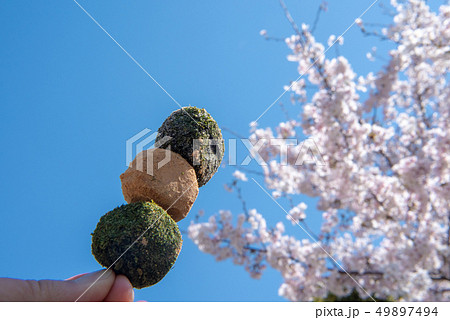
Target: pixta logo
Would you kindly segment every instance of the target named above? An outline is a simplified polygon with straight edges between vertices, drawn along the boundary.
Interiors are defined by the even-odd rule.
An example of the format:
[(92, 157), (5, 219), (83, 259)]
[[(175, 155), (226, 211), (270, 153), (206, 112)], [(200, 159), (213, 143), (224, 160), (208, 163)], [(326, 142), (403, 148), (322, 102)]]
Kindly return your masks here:
[[(194, 166), (202, 164), (202, 159), (220, 158), (218, 145), (224, 143), (227, 145), (228, 157), (226, 157), (229, 166), (234, 166), (239, 164), (239, 166), (248, 166), (254, 159), (259, 166), (268, 166), (267, 161), (267, 153), (269, 152), (278, 156), (281, 165), (290, 166), (314, 165), (321, 166), (326, 165), (321, 153), (315, 141), (311, 138), (305, 140), (272, 138), (273, 139), (260, 139), (256, 140), (244, 139), (229, 139), (226, 141), (214, 139), (192, 139), (192, 161)], [(170, 136), (158, 137), (158, 133), (146, 128), (126, 141), (126, 165), (129, 166), (135, 156), (135, 160), (131, 166), (137, 170), (153, 175), (153, 171), (159, 169), (171, 161), (171, 154), (170, 144), (167, 148), (163, 148), (165, 155), (162, 160), (160, 155), (156, 160), (152, 150), (148, 150), (146, 154), (143, 153), (144, 149), (160, 148), (172, 139)], [(238, 161), (238, 142), (246, 148), (243, 161)], [(158, 161), (155, 167), (154, 161)]]
[[(126, 166), (130, 166), (134, 156), (137, 157), (133, 167), (138, 171), (145, 172), (150, 175), (153, 175), (154, 165), (154, 160), (153, 153), (150, 149), (155, 148), (155, 143), (158, 133), (156, 132), (151, 133), (152, 130), (146, 128), (141, 131), (126, 141)], [(165, 157), (157, 163), (157, 169), (159, 169), (165, 165), (170, 162), (171, 158), (170, 146), (167, 150), (165, 148)], [(166, 143), (173, 138), (166, 136), (158, 140), (158, 145), (162, 145)], [(145, 147), (147, 151), (148, 149), (146, 156), (142, 155)], [(143, 167), (146, 162), (145, 168)]]

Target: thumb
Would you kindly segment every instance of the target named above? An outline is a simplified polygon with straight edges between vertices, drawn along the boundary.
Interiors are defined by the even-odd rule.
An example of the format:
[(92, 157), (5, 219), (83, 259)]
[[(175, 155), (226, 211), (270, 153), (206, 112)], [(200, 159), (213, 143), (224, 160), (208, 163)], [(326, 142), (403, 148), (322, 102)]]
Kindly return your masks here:
[(0, 278), (0, 301), (102, 301), (108, 294), (115, 280), (115, 275), (113, 271), (104, 269), (84, 275), (80, 277), (73, 277), (76, 279), (63, 281), (49, 280), (23, 280), (4, 278)]

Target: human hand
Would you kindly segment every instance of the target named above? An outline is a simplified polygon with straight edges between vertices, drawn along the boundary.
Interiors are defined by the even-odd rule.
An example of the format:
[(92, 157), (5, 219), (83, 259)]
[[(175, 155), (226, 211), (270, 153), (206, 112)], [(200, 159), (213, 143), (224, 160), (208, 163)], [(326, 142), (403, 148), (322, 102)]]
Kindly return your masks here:
[(117, 275), (111, 270), (105, 271), (104, 269), (95, 272), (77, 275), (68, 279), (60, 281), (56, 280), (25, 280), (6, 278), (0, 278), (0, 301), (21, 301), (25, 302), (34, 301), (76, 301), (81, 295), (81, 298), (77, 301), (133, 302), (134, 298), (134, 293), (132, 285), (124, 275)]

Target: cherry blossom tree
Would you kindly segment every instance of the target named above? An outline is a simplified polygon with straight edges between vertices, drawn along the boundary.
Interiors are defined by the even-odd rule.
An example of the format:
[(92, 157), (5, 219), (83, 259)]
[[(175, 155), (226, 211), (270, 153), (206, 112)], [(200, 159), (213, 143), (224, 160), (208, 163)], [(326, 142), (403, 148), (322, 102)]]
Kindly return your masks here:
[[(438, 12), (433, 12), (425, 1), (416, 0), (402, 1), (392, 0), (391, 4), (395, 10), (392, 24), (376, 32), (369, 31), (363, 20), (355, 21), (362, 32), (384, 38), (394, 45), (382, 70), (362, 76), (356, 75), (346, 57), (326, 58), (324, 45), (316, 41), (309, 26), (301, 25), (285, 42), (292, 52), (287, 59), (296, 63), (301, 78), (288, 86), (295, 103), (301, 106), (301, 117), (280, 123), (274, 128), (259, 128), (255, 122), (251, 124), (250, 141), (265, 164), (260, 167), (264, 177), (263, 188), (270, 191), (275, 202), (298, 194), (319, 198), (317, 209), (324, 215), (320, 233), (314, 234), (306, 223), (308, 209), (306, 204), (292, 202), (286, 210), (288, 220), (308, 232), (309, 237), (299, 238), (286, 234), (283, 221), (270, 228), (266, 222), (264, 209), (249, 209), (235, 216), (225, 209), (203, 221), (195, 221), (189, 226), (188, 234), (201, 251), (215, 256), (217, 260), (231, 259), (235, 264), (244, 266), (252, 278), (260, 278), (268, 266), (279, 271), (284, 280), (278, 294), (291, 301), (304, 301), (356, 295), (362, 299), (390, 299), (412, 301), (450, 301), (450, 88), (447, 81), (450, 64), (450, 5), (441, 5)], [(300, 150), (297, 146), (270, 143), (274, 139), (298, 138), (300, 133), (314, 140), (326, 165), (309, 162), (297, 163)], [(228, 187), (236, 192), (245, 205), (251, 203), (250, 199), (242, 199), (241, 186), (253, 182), (244, 172), (236, 171), (232, 182)], [(329, 44), (343, 39), (330, 36)]]

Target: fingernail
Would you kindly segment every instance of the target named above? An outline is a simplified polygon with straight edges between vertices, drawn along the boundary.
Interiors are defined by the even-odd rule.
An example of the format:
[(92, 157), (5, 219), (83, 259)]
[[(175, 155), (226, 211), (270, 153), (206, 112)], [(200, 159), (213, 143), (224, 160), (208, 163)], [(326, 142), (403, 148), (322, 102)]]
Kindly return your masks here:
[(96, 271), (98, 272), (102, 275), (102, 279), (107, 279), (114, 275), (114, 273), (111, 269), (105, 270), (107, 269), (103, 269)]
[(81, 273), (83, 274), (78, 274), (74, 276), (70, 277), (64, 280), (66, 281), (75, 280), (87, 274), (88, 273)]

